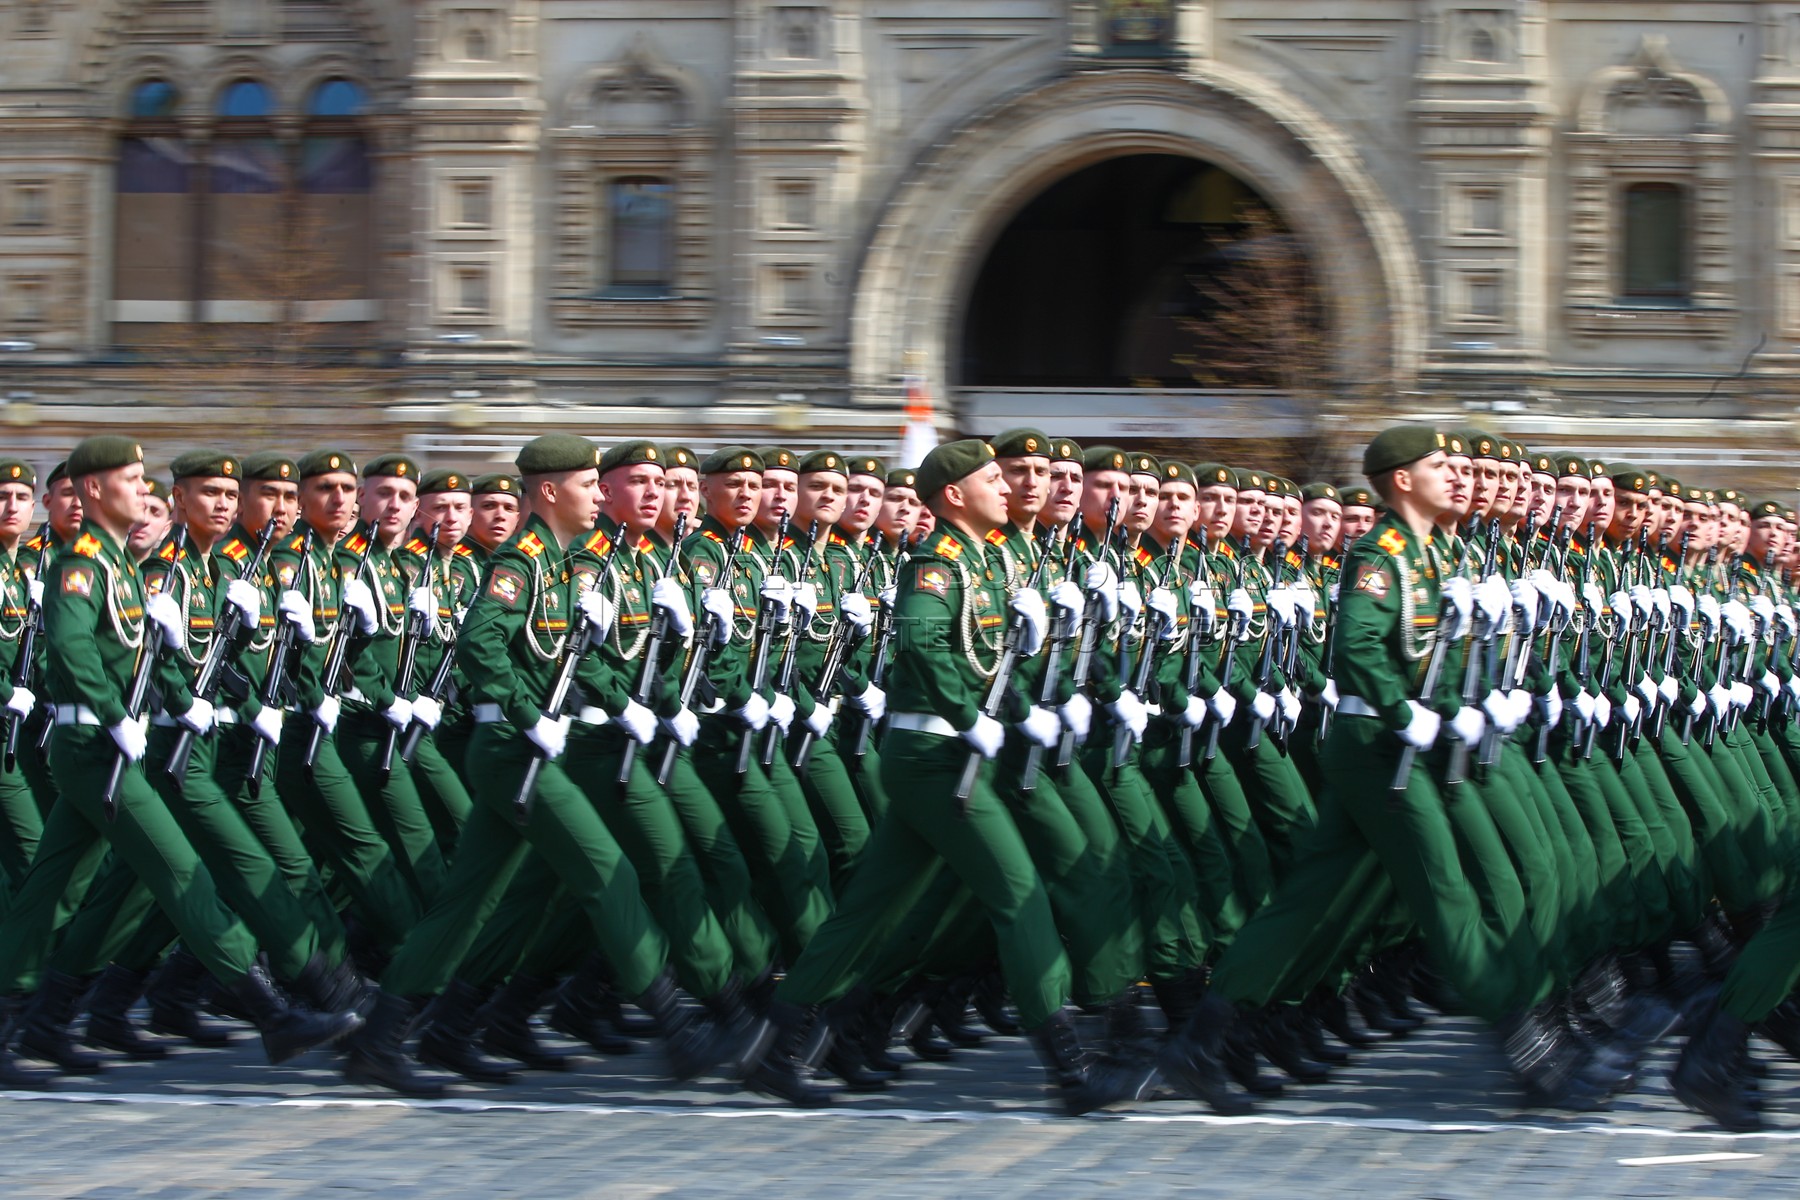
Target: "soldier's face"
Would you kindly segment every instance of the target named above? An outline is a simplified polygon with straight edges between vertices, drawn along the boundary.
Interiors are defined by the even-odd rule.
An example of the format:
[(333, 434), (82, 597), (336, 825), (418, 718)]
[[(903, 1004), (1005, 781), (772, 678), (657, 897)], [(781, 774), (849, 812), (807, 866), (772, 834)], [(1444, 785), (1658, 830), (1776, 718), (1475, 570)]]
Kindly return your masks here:
[(275, 537), (283, 537), (291, 530), (297, 518), (299, 509), (299, 486), (288, 481), (250, 481), (240, 493), (240, 522), (247, 531), (258, 536), (270, 520), (276, 521)]
[(1358, 505), (1342, 509), (1340, 533), (1340, 544), (1342, 549), (1347, 549), (1373, 528), (1376, 520), (1376, 513), (1372, 507)]
[(1069, 460), (1059, 460), (1052, 463), (1050, 469), (1051, 480), (1047, 500), (1039, 519), (1055, 526), (1067, 525), (1079, 511), (1084, 487), (1083, 469), (1080, 463)]
[(411, 525), (418, 506), (416, 480), (393, 476), (376, 476), (364, 481), (360, 501), (360, 518), (363, 523), (376, 522), (379, 540), (390, 544), (399, 539)]
[(1565, 526), (1579, 531), (1583, 528), (1590, 502), (1591, 484), (1584, 476), (1563, 475), (1558, 478), (1555, 490), (1555, 503), (1563, 508)]
[(331, 539), (347, 531), (355, 521), (355, 506), (357, 490), (356, 476), (347, 472), (331, 472), (305, 479), (300, 486), (300, 508), (303, 519), (324, 538)]
[(594, 528), (601, 511), (601, 487), (597, 468), (587, 468), (547, 477), (536, 481), (533, 497), (534, 509), (565, 544), (574, 537)]
[(1752, 521), (1748, 539), (1743, 553), (1760, 563), (1767, 557), (1772, 550), (1778, 551), (1780, 546), (1780, 519), (1775, 517), (1762, 517)]
[(171, 497), (174, 507), (192, 534), (210, 543), (223, 537), (237, 518), (240, 486), (236, 478), (187, 478), (174, 486)]
[(1686, 520), (1686, 528), (1691, 529), (1689, 548), (1690, 552), (1708, 550), (1716, 539), (1718, 522), (1716, 512), (1704, 504), (1687, 505)]
[(1253, 541), (1260, 533), (1265, 522), (1266, 508), (1264, 493), (1259, 489), (1238, 491), (1231, 534), (1234, 539), (1249, 538)]
[(634, 532), (644, 532), (654, 527), (666, 501), (666, 489), (663, 469), (654, 463), (637, 463), (614, 468), (601, 477), (600, 488), (605, 514), (609, 521), (625, 521)]
[(1660, 494), (1653, 494), (1647, 499), (1645, 529), (1654, 545), (1669, 516), (1669, 511), (1663, 503)]
[(763, 471), (756, 522), (765, 532), (772, 533), (778, 527), (781, 515), (786, 514), (791, 517), (797, 507), (798, 477), (795, 472), (783, 469)]
[(1197, 517), (1198, 502), (1194, 487), (1182, 480), (1171, 480), (1163, 483), (1160, 489), (1155, 521), (1152, 527), (1153, 536), (1165, 546), (1185, 540)]
[(764, 475), (751, 469), (732, 472), (710, 474), (702, 480), (702, 490), (708, 514), (731, 530), (749, 524), (758, 517)]
[(29, 526), (34, 515), (35, 504), (32, 489), (25, 484), (9, 483), (0, 485), (0, 542), (11, 544), (21, 537)]
[(966, 530), (982, 537), (1006, 523), (1009, 489), (997, 462), (991, 461), (956, 483), (948, 485), (944, 491), (945, 500), (961, 517)]
[(1529, 504), (1528, 515), (1535, 517), (1540, 528), (1547, 527), (1559, 499), (1557, 481), (1554, 477), (1534, 471), (1529, 478), (1527, 492)]
[(172, 527), (172, 516), (169, 504), (163, 498), (146, 493), (144, 499), (143, 518), (131, 526), (127, 539), (127, 549), (135, 555), (140, 556), (153, 552), (165, 541)]
[(520, 522), (520, 510), (517, 496), (505, 493), (486, 493), (475, 499), (469, 535), (486, 550), (492, 551), (512, 536)]
[(1048, 503), (1051, 483), (1049, 458), (1041, 455), (1022, 455), (998, 459), (1004, 477), (1011, 491), (1009, 498), (1009, 516), (1013, 522), (1022, 526), (1036, 519)]
[(1237, 507), (1238, 495), (1234, 487), (1220, 485), (1203, 487), (1199, 490), (1196, 501), (1197, 513), (1196, 520), (1206, 538), (1215, 542), (1224, 537), (1230, 532)]
[(1451, 511), (1455, 492), (1455, 479), (1450, 458), (1443, 451), (1439, 450), (1397, 471), (1395, 476), (1406, 475), (1410, 482), (1410, 492), (1415, 502), (1429, 518), (1434, 520)]
[(859, 474), (850, 478), (847, 485), (847, 498), (844, 510), (838, 521), (839, 528), (847, 534), (860, 534), (872, 526), (881, 510), (885, 488), (882, 482), (872, 476)]
[(1128, 493), (1131, 477), (1121, 470), (1103, 469), (1084, 476), (1081, 504), (1081, 515), (1084, 522), (1095, 532), (1103, 532), (1107, 523), (1107, 513), (1115, 498), (1119, 505), (1119, 518), (1122, 523), (1129, 516), (1130, 498)]
[(1600, 529), (1605, 530), (1610, 528), (1615, 507), (1615, 496), (1612, 482), (1609, 477), (1597, 477), (1592, 480), (1591, 487), (1588, 519)]
[(1296, 541), (1301, 530), (1303, 518), (1302, 503), (1297, 496), (1282, 496), (1281, 501), (1282, 523), (1279, 537), (1291, 545)]
[(436, 547), (440, 550), (452, 550), (468, 532), (471, 526), (473, 511), (470, 494), (462, 492), (439, 492), (420, 498), (417, 525), (427, 536), (434, 525), (439, 529)]
[(1472, 468), (1472, 503), (1475, 509), (1485, 514), (1491, 511), (1499, 496), (1500, 476), (1500, 463), (1496, 460), (1483, 458), (1474, 462)]
[(700, 499), (700, 479), (697, 471), (689, 467), (664, 468), (665, 499), (660, 521), (672, 529), (674, 517), (682, 513), (688, 514), (690, 528), (697, 522)]
[(127, 531), (147, 518), (146, 501), (149, 497), (142, 463), (133, 463), (123, 467), (92, 473), (81, 480), (84, 509), (110, 529)]
[(885, 489), (876, 523), (878, 529), (883, 536), (897, 542), (901, 535), (912, 531), (917, 528), (924, 507), (913, 488), (902, 486), (890, 486)]
[(1609, 535), (1618, 540), (1635, 539), (1644, 528), (1649, 517), (1650, 507), (1648, 497), (1641, 493), (1633, 492), (1615, 492), (1612, 507), (1613, 511), (1607, 527)]
[(1342, 507), (1338, 502), (1322, 498), (1305, 502), (1302, 507), (1301, 534), (1305, 536), (1309, 547), (1322, 551), (1336, 546), (1342, 522)]
[(1127, 500), (1122, 517), (1124, 527), (1135, 535), (1146, 532), (1155, 518), (1160, 489), (1160, 481), (1155, 477), (1134, 473), (1127, 478)]
[(56, 536), (64, 542), (72, 541), (83, 519), (82, 500), (72, 481), (65, 477), (49, 487), (46, 491), (44, 499), (47, 520)]
[(837, 523), (843, 513), (848, 493), (848, 479), (834, 471), (813, 471), (800, 478), (795, 515), (795, 523), (804, 529), (816, 520), (821, 534)]
[(1447, 467), (1450, 483), (1450, 502), (1449, 513), (1459, 519), (1466, 517), (1472, 506), (1474, 491), (1474, 462), (1466, 456), (1457, 455), (1447, 458)]

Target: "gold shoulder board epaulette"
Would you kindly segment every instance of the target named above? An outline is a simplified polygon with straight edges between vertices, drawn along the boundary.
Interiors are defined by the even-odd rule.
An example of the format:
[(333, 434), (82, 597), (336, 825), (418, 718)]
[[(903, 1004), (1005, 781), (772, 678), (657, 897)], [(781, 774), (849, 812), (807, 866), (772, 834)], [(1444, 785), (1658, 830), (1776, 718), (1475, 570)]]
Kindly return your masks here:
[(941, 535), (937, 543), (933, 547), (933, 553), (941, 557), (954, 561), (958, 560), (963, 550), (962, 544), (949, 534)]
[(528, 532), (519, 539), (518, 546), (519, 550), (526, 555), (534, 558), (539, 556), (545, 551), (545, 543), (534, 533)]
[(96, 557), (101, 549), (101, 542), (91, 534), (85, 532), (71, 545), (71, 552), (87, 557)]
[(243, 543), (241, 539), (233, 538), (221, 548), (221, 553), (234, 562), (240, 562), (248, 556), (249, 548)]

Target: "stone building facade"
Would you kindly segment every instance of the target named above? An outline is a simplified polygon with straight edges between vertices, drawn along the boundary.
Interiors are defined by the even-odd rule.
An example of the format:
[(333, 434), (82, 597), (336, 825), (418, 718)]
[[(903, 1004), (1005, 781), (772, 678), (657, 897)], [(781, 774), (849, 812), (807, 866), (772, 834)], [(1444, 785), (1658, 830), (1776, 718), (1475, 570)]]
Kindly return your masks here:
[[(141, 428), (159, 448), (236, 439), (403, 447), (434, 461), (480, 464), (548, 427), (681, 437), (700, 447), (751, 435), (877, 451), (893, 449), (908, 389), (932, 397), (942, 427), (984, 433), (1027, 419), (1079, 437), (1159, 444), (1293, 437), (1346, 445), (1392, 414), (1483, 422), (1535, 444), (1599, 448), (1697, 475), (1786, 483), (1800, 356), (1800, 0), (458, 0), (0, 0), (0, 441), (45, 459), (96, 422)], [(1318, 388), (1221, 385), (1175, 346), (1195, 316), (1196, 244), (1217, 261), (1235, 195), (1265, 203), (1305, 254), (1328, 335)]]

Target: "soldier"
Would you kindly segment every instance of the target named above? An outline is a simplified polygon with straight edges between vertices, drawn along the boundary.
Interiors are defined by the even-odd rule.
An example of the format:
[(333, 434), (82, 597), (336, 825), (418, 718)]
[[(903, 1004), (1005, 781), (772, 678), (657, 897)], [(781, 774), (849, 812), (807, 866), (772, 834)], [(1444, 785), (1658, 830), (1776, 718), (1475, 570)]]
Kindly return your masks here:
[(488, 556), (513, 535), (520, 521), (520, 482), (512, 476), (501, 473), (491, 473), (476, 477), (472, 483), (472, 516), (466, 543), (475, 554), (477, 568), (483, 567)]
[[(19, 659), (28, 623), (35, 620), (42, 589), (25, 561), (29, 551), (22, 548), (34, 514), (36, 475), (30, 465), (16, 458), (0, 458), (0, 686), (6, 731), (20, 727), (37, 712), (37, 698), (31, 689), (29, 668), (20, 683)], [(28, 867), (39, 841), (53, 795), (37, 795), (13, 754), (0, 763), (0, 910)]]
[(674, 524), (679, 515), (686, 513), (688, 529), (697, 528), (701, 514), (700, 476), (699, 467), (701, 460), (689, 447), (671, 444), (663, 449), (665, 501), (658, 515), (657, 533), (664, 543), (672, 546)]
[(143, 519), (132, 527), (127, 542), (126, 550), (141, 566), (147, 558), (161, 548), (168, 536), (173, 520), (167, 485), (154, 478), (146, 478), (145, 514)]

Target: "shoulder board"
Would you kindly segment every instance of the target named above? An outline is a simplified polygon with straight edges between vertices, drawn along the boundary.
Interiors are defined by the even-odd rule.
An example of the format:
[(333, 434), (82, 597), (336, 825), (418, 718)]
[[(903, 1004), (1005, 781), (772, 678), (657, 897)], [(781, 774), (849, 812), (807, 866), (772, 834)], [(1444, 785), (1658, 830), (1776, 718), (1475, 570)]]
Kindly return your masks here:
[(26, 548), (33, 551), (38, 551), (43, 549), (46, 543), (44, 535), (35, 535), (24, 544)]
[(96, 557), (101, 549), (101, 542), (91, 534), (84, 533), (69, 547), (73, 553), (87, 557)]
[(1229, 540), (1221, 541), (1219, 552), (1220, 554), (1229, 559), (1235, 559), (1237, 556), (1237, 550)]
[(647, 533), (642, 533), (633, 548), (637, 553), (645, 553), (653, 551), (656, 545), (652, 540)]
[(1155, 556), (1147, 549), (1140, 545), (1137, 549), (1135, 554), (1134, 559), (1139, 566), (1147, 566), (1153, 561)]
[(1407, 547), (1407, 541), (1404, 535), (1394, 528), (1389, 528), (1383, 532), (1377, 541), (1378, 547), (1388, 554), (1397, 555), (1404, 553)]
[(796, 544), (794, 539), (790, 534), (782, 543), (779, 549), (785, 551), (792, 548)]
[(1342, 564), (1342, 560), (1336, 556), (1332, 555), (1325, 555), (1320, 557), (1322, 565), (1327, 569), (1335, 570), (1340, 568)]
[(465, 544), (459, 543), (454, 549), (453, 554), (458, 557), (473, 557), (474, 552), (470, 547)]
[(1087, 540), (1085, 536), (1077, 536), (1074, 544), (1076, 549), (1082, 552), (1086, 552), (1088, 548)]
[(941, 535), (937, 543), (933, 547), (933, 553), (939, 556), (954, 561), (958, 559), (963, 551), (962, 544), (949, 534)]
[(710, 529), (704, 529), (700, 531), (701, 536), (717, 544), (721, 545), (725, 545), (725, 539), (716, 532)]
[(849, 541), (840, 534), (834, 531), (829, 536), (828, 545), (849, 546)]
[(360, 533), (353, 533), (343, 541), (342, 546), (343, 550), (351, 554), (360, 554), (368, 544), (365, 536)]
[(422, 537), (415, 536), (406, 542), (403, 548), (405, 552), (421, 556), (426, 555), (428, 548), (427, 544)]
[(534, 558), (542, 554), (546, 547), (537, 534), (528, 532), (521, 537), (517, 544), (520, 551), (527, 556)]
[[(610, 537), (603, 530), (594, 530), (583, 544), (583, 549), (603, 557), (610, 551), (612, 544)], [(524, 550), (524, 544), (522, 539), (520, 548)]]
[(220, 553), (234, 562), (241, 562), (249, 555), (249, 548), (240, 539), (232, 538), (221, 548)]
[(1303, 560), (1297, 551), (1293, 550), (1289, 550), (1286, 554), (1284, 560), (1289, 567), (1296, 568), (1300, 568), (1303, 564)]
[(179, 559), (185, 560), (187, 556), (185, 548), (178, 553), (174, 541), (164, 544), (156, 556), (166, 562), (173, 562)]
[(1577, 540), (1572, 540), (1569, 546), (1569, 552), (1578, 555), (1585, 557), (1588, 552), (1587, 547), (1581, 542)]
[(296, 553), (301, 552), (306, 540), (304, 535), (292, 535), (285, 547), (286, 550)]
[(987, 534), (985, 539), (989, 544), (998, 545), (1005, 545), (1009, 539), (1005, 535), (1000, 529), (996, 529)]
[(1671, 557), (1666, 555), (1661, 558), (1661, 567), (1663, 571), (1672, 573), (1677, 571), (1677, 565)]

